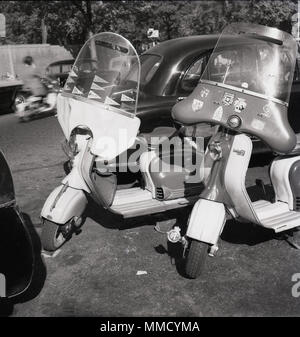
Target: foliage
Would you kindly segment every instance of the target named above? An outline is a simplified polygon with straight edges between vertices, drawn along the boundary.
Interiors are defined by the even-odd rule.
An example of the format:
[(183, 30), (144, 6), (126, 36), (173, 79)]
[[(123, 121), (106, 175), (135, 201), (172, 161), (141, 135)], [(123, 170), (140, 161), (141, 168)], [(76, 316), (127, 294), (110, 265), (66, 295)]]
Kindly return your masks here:
[(216, 1), (144, 1), (140, 0), (130, 1), (95, 1), (88, 0), (84, 1), (0, 1), (0, 12), (6, 15), (8, 40), (17, 43), (42, 43), (42, 27), (44, 23), (44, 41), (46, 37), (48, 43), (64, 45), (75, 44), (81, 44), (93, 33), (104, 31), (114, 31), (125, 36), (137, 45), (147, 41), (147, 30), (150, 26), (160, 31), (160, 40), (170, 39), (180, 36), (220, 32), (226, 23), (236, 21), (246, 21), (278, 27), (290, 31), (291, 29), (291, 16), (296, 12), (297, 0), (274, 1), (262, 0), (236, 1), (232, 0)]

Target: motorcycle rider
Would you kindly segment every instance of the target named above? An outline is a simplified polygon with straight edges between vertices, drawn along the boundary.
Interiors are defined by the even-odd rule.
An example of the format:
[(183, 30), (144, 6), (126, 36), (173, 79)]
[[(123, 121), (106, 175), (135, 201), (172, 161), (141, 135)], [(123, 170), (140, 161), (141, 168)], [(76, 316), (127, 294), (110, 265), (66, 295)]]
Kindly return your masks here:
[(25, 66), (23, 73), (22, 79), (24, 83), (23, 88), (26, 90), (30, 91), (32, 95), (28, 98), (28, 102), (30, 105), (30, 103), (39, 101), (43, 100), (43, 98), (47, 96), (47, 90), (44, 84), (42, 83), (41, 78), (38, 71), (37, 70), (32, 56), (27, 56), (23, 58), (23, 63)]

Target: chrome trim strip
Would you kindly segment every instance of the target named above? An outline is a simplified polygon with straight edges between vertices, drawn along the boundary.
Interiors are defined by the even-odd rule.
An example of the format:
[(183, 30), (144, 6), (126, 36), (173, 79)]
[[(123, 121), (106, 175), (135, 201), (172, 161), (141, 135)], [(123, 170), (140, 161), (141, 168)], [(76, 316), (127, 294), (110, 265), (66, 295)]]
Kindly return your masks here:
[(233, 86), (212, 81), (208, 80), (200, 80), (199, 83), (209, 84), (212, 85), (216, 86), (230, 89), (236, 91), (251, 95), (257, 97), (265, 99), (278, 103), (287, 107), (288, 107), (288, 103), (272, 97), (254, 92), (249, 90), (240, 88)]
[(106, 110), (121, 114), (127, 117), (133, 118), (135, 117), (135, 113), (131, 113), (124, 110), (119, 109), (109, 105), (105, 104), (101, 102), (97, 102), (92, 100), (85, 97), (83, 97), (70, 93), (63, 92), (62, 91), (61, 96), (69, 98), (73, 98), (75, 100), (82, 101), (82, 102), (91, 104), (96, 106), (100, 106), (99, 105)]

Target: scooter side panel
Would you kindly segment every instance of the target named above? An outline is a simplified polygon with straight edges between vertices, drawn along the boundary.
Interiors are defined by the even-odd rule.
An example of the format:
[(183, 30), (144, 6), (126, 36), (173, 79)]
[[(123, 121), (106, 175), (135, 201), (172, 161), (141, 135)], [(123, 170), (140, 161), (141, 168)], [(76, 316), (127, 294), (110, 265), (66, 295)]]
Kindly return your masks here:
[(45, 203), (41, 212), (41, 217), (49, 220), (58, 224), (63, 225), (67, 223), (71, 219), (74, 217), (80, 217), (84, 211), (86, 207), (87, 203), (87, 199), (83, 191), (62, 185), (53, 190), (47, 199)]
[(281, 201), (289, 204), (289, 210), (293, 210), (294, 202), (293, 191), (292, 193), (290, 178), (290, 170), (294, 163), (296, 163), (300, 159), (299, 155), (295, 157), (288, 157), (284, 158), (280, 157), (272, 162), (270, 170), (270, 175), (273, 187), (275, 191), (276, 201)]
[(204, 199), (199, 199), (196, 203), (193, 208), (190, 219), (188, 224), (187, 235), (189, 237), (196, 240), (214, 245), (216, 244), (223, 228), (226, 218), (225, 208), (223, 204), (208, 200)]
[(252, 143), (249, 137), (245, 135), (241, 134), (234, 137), (234, 140), (231, 149), (224, 176), (224, 183), (227, 191), (232, 201), (237, 214), (238, 214), (243, 218), (251, 222), (261, 224), (255, 212), (245, 186), (245, 180), (250, 158), (252, 151)]

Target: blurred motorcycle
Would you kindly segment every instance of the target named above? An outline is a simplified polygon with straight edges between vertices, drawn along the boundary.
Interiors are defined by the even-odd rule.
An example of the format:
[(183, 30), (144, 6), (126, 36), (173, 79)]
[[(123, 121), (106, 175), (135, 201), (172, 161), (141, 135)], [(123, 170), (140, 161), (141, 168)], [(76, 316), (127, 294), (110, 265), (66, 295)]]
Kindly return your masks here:
[(44, 97), (32, 96), (31, 92), (26, 90), (22, 90), (16, 95), (15, 104), (15, 112), (20, 122), (26, 122), (36, 118), (38, 118), (55, 114), (56, 112), (57, 95), (61, 90), (58, 81), (44, 78), (43, 77), (42, 82), (47, 89), (47, 95)]

